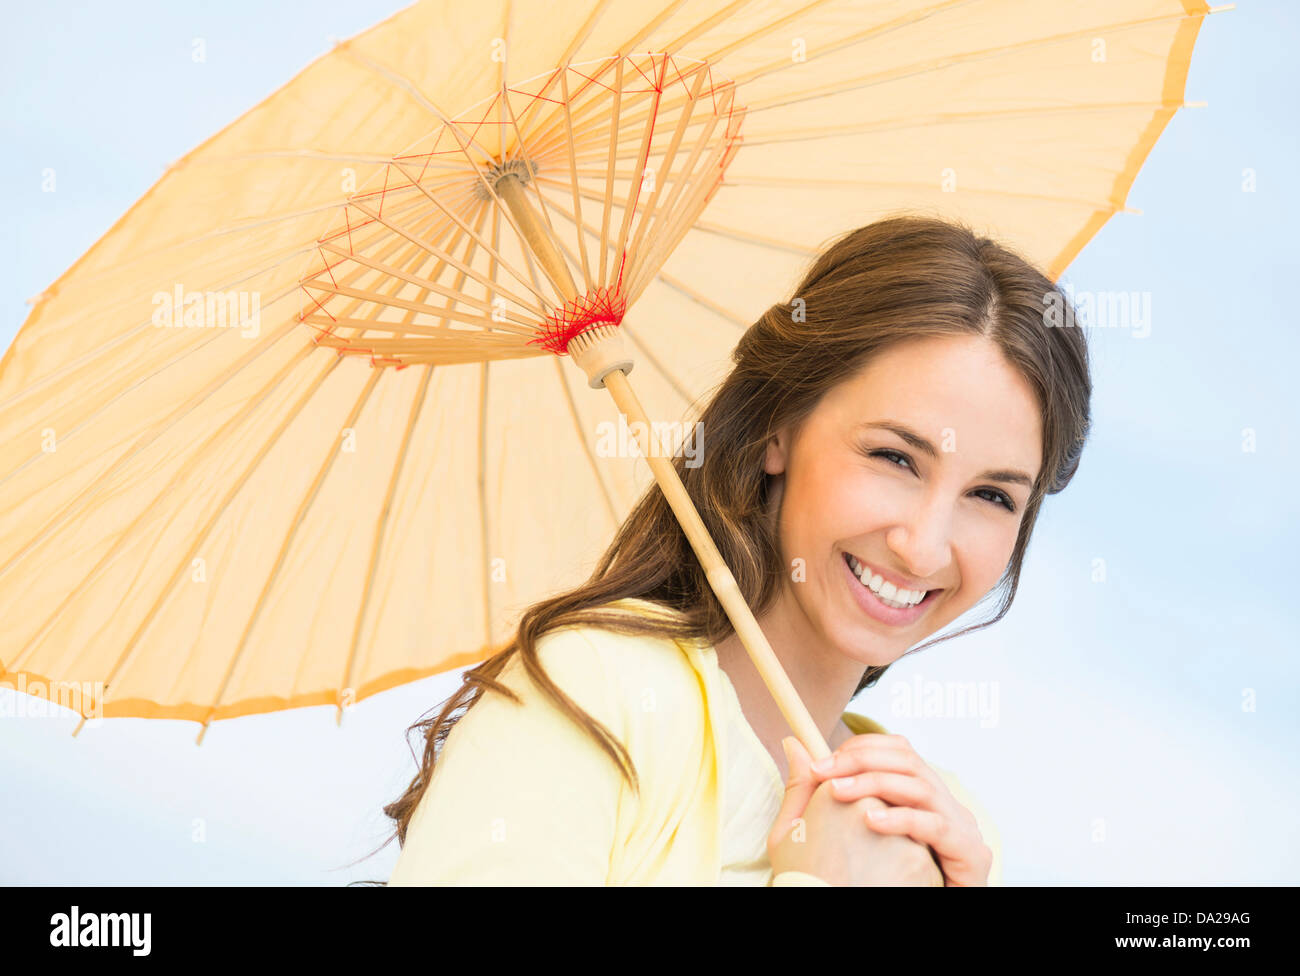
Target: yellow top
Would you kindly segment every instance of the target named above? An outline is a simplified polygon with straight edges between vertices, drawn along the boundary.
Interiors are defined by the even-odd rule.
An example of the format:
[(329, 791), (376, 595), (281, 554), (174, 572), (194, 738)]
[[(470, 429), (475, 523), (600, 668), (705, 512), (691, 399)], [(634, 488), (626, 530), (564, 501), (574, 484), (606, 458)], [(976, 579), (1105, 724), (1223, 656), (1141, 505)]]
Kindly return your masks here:
[[(635, 795), (607, 753), (528, 679), (518, 655), (512, 658), (497, 679), (521, 697), (521, 705), (489, 691), (456, 722), (440, 753), (429, 788), (415, 810), (389, 885), (826, 885), (821, 879), (794, 870), (772, 876), (763, 845), (784, 787), (771, 757), (743, 718), (734, 691), (708, 643), (626, 635), (587, 626), (553, 629), (537, 641), (538, 657), (556, 685), (624, 744), (635, 766), (642, 790)], [(995, 856), (989, 884), (1001, 884), (1000, 846), (996, 828), (951, 773), (932, 765), (958, 800), (971, 810)], [(844, 721), (855, 734), (886, 731), (867, 717), (845, 712)], [(616, 603), (635, 610), (646, 601), (626, 600)], [(745, 800), (766, 778), (767, 790)]]

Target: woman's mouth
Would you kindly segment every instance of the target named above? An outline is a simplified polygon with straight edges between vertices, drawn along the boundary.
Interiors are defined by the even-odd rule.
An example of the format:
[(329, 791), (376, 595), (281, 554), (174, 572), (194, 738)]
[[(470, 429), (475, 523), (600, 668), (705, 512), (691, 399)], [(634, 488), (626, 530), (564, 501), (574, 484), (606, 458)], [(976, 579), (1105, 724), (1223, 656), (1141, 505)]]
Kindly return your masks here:
[(850, 579), (855, 599), (863, 610), (876, 619), (894, 625), (910, 624), (923, 614), (940, 590), (903, 589), (885, 580), (870, 568), (865, 566), (849, 553), (844, 553), (843, 561)]

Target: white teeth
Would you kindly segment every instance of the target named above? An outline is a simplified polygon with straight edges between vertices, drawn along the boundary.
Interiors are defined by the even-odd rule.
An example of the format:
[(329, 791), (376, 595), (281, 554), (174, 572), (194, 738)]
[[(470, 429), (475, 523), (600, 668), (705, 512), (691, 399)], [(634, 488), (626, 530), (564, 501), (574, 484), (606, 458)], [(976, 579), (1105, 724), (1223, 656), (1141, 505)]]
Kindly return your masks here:
[(869, 571), (854, 557), (848, 556), (850, 567), (864, 585), (870, 589), (888, 606), (898, 609), (908, 608), (917, 604), (925, 597), (927, 591), (902, 589), (897, 587), (891, 582), (886, 582), (878, 573), (864, 579), (864, 573)]

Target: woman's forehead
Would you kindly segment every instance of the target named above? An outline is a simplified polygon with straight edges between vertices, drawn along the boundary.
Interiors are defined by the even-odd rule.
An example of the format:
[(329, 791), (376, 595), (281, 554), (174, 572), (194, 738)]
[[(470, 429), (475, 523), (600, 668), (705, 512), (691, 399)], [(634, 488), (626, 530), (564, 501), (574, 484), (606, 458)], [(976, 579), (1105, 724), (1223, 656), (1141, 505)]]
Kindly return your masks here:
[(947, 441), (947, 450), (993, 451), (1029, 470), (1036, 470), (1041, 460), (1042, 418), (1033, 388), (992, 342), (978, 335), (930, 338), (899, 344), (882, 351), (855, 374), (836, 386), (819, 404), (821, 426), (854, 431), (870, 424), (908, 428), (930, 441)]

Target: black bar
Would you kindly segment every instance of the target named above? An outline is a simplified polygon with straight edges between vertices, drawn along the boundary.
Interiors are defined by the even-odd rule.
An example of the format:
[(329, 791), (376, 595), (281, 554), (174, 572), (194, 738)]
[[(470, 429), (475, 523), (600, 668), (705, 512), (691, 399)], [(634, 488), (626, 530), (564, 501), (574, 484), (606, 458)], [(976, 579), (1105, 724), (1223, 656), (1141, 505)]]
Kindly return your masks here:
[[(714, 890), (685, 902), (624, 904), (635, 893), (608, 893), (596, 902), (580, 894), (572, 908), (551, 895), (540, 901), (535, 892), (442, 888), (388, 893), (365, 887), (106, 887), (11, 886), (3, 888), (7, 962), (75, 959), (143, 965), (182, 962), (193, 965), (272, 960), (333, 963), (352, 957), (374, 966), (413, 955), (435, 966), (443, 949), (501, 931), (511, 948), (552, 953), (563, 944), (566, 956), (617, 938), (672, 965), (684, 937), (694, 944), (710, 934), (720, 956), (754, 947), (737, 945), (736, 934), (806, 946), (810, 957), (870, 961), (877, 945), (922, 965), (945, 960), (960, 962), (1133, 960), (1184, 963), (1196, 957), (1231, 963), (1262, 950), (1285, 953), (1286, 887), (1015, 887), (978, 890), (871, 888), (818, 901), (776, 901), (769, 890), (744, 907), (757, 924), (736, 928), (714, 913), (732, 908), (739, 889)], [(52, 941), (90, 941), (94, 929), (108, 941), (116, 928), (120, 945), (53, 945)], [(527, 942), (518, 937), (534, 933), (545, 941)], [(1208, 947), (1186, 942), (1209, 938)]]

